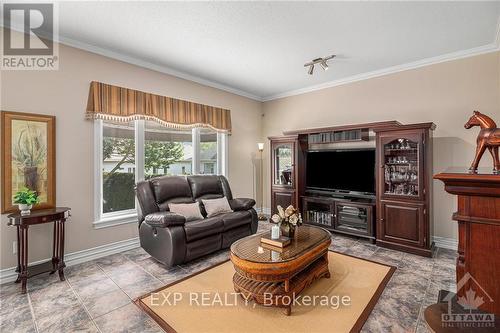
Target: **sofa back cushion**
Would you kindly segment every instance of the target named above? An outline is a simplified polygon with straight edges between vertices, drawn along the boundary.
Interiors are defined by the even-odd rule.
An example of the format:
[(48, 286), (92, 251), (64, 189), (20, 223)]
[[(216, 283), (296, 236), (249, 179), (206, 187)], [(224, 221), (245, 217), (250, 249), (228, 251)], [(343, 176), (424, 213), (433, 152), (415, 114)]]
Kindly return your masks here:
[(218, 176), (212, 175), (195, 175), (193, 176), (189, 176), (188, 179), (192, 191), (193, 199), (207, 199), (220, 198), (224, 196), (222, 186)]
[(170, 212), (176, 213), (182, 216), (187, 220), (185, 221), (191, 221), (200, 220), (204, 218), (201, 213), (200, 210), (200, 205), (198, 202), (192, 203), (172, 203), (172, 202), (168, 204), (168, 205)]
[(223, 198), (211, 199), (201, 199), (206, 212), (208, 218), (218, 215), (226, 213), (233, 212), (226, 197), (221, 197)]
[(191, 189), (187, 180), (186, 177), (180, 176), (165, 176), (161, 177), (154, 178), (149, 182), (151, 182), (157, 205), (161, 211), (169, 211), (168, 204), (171, 203), (190, 203), (194, 202), (193, 199)]

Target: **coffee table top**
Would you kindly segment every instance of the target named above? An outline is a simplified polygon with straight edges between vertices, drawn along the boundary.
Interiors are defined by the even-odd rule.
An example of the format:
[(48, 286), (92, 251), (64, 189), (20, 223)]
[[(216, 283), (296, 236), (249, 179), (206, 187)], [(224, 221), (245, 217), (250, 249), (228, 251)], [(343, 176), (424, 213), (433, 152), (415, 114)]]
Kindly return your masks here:
[(284, 262), (296, 259), (312, 248), (330, 239), (332, 235), (326, 230), (317, 226), (302, 225), (296, 229), (296, 233), (295, 237), (290, 244), (279, 251), (274, 251), (262, 245), (260, 240), (261, 236), (269, 232), (257, 234), (243, 238), (233, 243), (231, 247), (231, 253), (241, 259), (248, 261), (259, 263), (273, 263)]

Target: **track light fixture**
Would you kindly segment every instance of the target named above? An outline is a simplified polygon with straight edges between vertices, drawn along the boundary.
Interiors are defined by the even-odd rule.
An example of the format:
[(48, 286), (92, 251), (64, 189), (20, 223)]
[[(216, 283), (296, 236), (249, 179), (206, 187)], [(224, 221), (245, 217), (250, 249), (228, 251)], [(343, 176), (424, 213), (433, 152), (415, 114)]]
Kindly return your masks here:
[(308, 74), (311, 75), (313, 74), (314, 68), (314, 64), (311, 64), (309, 67)]
[(312, 75), (314, 70), (314, 66), (317, 64), (321, 64), (320, 65), (325, 71), (328, 70), (329, 66), (328, 67), (327, 61), (332, 59), (337, 55), (332, 55), (322, 58), (317, 58), (312, 60), (312, 61), (305, 64), (304, 63), (304, 67), (309, 67), (308, 72), (309, 75)]

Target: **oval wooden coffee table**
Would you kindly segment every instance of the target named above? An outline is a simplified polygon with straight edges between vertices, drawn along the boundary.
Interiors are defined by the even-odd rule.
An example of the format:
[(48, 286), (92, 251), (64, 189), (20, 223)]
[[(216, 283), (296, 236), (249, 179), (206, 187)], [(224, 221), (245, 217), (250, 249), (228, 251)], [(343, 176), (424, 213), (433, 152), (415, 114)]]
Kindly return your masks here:
[(330, 278), (328, 267), (328, 248), (331, 243), (331, 237), (329, 232), (323, 228), (311, 226), (301, 226), (297, 230), (291, 244), (282, 249), (271, 250), (269, 246), (264, 247), (260, 241), (262, 234), (251, 235), (232, 243), (230, 257), (236, 272), (233, 277), (234, 291), (241, 293), (245, 300), (252, 299), (259, 304), (284, 308), (286, 315), (290, 315), (293, 298), (316, 280), (323, 277)]

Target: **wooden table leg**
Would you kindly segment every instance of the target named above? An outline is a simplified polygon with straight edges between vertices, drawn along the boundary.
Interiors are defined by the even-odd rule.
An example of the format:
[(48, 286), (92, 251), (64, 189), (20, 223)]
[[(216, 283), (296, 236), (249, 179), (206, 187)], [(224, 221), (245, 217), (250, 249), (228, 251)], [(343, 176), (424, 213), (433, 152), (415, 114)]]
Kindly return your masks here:
[[(290, 291), (290, 279), (286, 279), (284, 282), (284, 288), (287, 295)], [(285, 315), (289, 316), (291, 313), (291, 305), (293, 301), (294, 300), (290, 299), (290, 306), (289, 304), (286, 308), (285, 306)], [(290, 295), (290, 298), (292, 298), (292, 295)]]
[(65, 280), (64, 272), (63, 270), (65, 266), (64, 259), (64, 252), (65, 232), (65, 219), (61, 219), (58, 223), (59, 223), (59, 250), (60, 250), (58, 258), (58, 271), (61, 282)]
[(20, 274), (22, 290), (22, 293), (25, 294), (27, 290), (28, 267), (28, 227), (27, 225), (23, 225), (22, 227), (21, 225), (21, 242), (20, 246), (21, 254), (21, 269)]
[(58, 263), (58, 243), (59, 245), (58, 236), (58, 228), (57, 221), (53, 221), (53, 249), (52, 258), (53, 270), (48, 274), (53, 274), (57, 271)]
[(328, 250), (324, 255), (324, 259), (326, 260), (327, 266), (327, 271), (328, 271), (326, 275), (325, 273), (325, 278), (329, 279), (331, 276), (331, 275), (328, 268), (328, 253), (329, 255)]
[(18, 274), (15, 283), (19, 283), (21, 280), (21, 239), (20, 241), (21, 235), (20, 226), (18, 225), (16, 226), (17, 236), (17, 266), (16, 271)]

